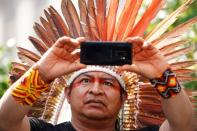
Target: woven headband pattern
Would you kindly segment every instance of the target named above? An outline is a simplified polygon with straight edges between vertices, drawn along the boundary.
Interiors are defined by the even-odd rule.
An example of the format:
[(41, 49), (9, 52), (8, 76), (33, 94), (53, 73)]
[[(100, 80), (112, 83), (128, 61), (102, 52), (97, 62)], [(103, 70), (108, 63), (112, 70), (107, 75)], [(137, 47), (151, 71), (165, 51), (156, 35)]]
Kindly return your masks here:
[(126, 90), (125, 83), (119, 74), (115, 72), (115, 67), (105, 66), (88, 66), (85, 68), (80, 70), (73, 73), (67, 81), (67, 85), (68, 87), (71, 86), (72, 82), (80, 75), (84, 73), (96, 71), (98, 71), (106, 73), (116, 78), (119, 83), (124, 90)]

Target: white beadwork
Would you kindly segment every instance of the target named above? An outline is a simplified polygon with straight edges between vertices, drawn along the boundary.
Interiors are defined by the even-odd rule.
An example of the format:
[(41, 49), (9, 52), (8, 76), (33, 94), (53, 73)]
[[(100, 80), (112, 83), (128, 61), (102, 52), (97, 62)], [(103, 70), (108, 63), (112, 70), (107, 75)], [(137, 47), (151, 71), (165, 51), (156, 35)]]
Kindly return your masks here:
[(105, 66), (87, 66), (87, 67), (78, 71), (74, 72), (71, 76), (67, 81), (68, 88), (72, 83), (79, 75), (80, 75), (87, 72), (98, 71), (106, 73), (116, 78), (119, 83), (124, 90), (125, 90), (125, 83), (119, 74), (115, 72), (115, 67)]

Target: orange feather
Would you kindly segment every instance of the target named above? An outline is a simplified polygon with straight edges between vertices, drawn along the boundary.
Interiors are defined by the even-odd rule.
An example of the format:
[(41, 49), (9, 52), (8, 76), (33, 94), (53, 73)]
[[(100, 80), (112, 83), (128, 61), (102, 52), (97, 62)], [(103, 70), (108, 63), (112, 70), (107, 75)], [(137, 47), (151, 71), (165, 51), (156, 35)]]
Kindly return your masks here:
[(98, 27), (96, 21), (96, 16), (94, 2), (93, 0), (88, 0), (87, 6), (88, 10), (88, 16), (90, 29), (92, 36), (92, 40), (99, 40), (100, 38), (99, 39), (99, 34)]
[(58, 31), (60, 36), (66, 36), (64, 35), (69, 36), (70, 36), (69, 33), (68, 27), (67, 26), (64, 22), (59, 13), (58, 13), (51, 5), (48, 9), (51, 14), (52, 17), (50, 18), (52, 18), (55, 25), (57, 29), (57, 31)]
[(96, 18), (98, 29), (100, 36), (100, 37), (102, 40), (106, 40), (107, 35), (106, 28), (106, 0), (96, 0), (96, 12), (97, 10), (96, 14)]
[(56, 40), (57, 40), (54, 34), (53, 35), (52, 27), (49, 22), (42, 17), (40, 17), (40, 20), (43, 26), (47, 32), (54, 44)]
[(119, 20), (118, 20), (116, 25), (114, 34), (113, 39), (113, 41), (120, 40), (121, 40), (121, 39), (123, 35), (123, 33), (125, 30), (129, 21), (129, 19), (133, 11), (137, 0), (126, 0), (125, 6), (124, 7), (119, 17)]
[(111, 4), (110, 5), (108, 14), (107, 19), (107, 38), (108, 42), (110, 40), (112, 40), (115, 28), (116, 20), (117, 12), (118, 10), (119, 0), (111, 0)]
[(140, 20), (136, 25), (133, 30), (132, 30), (128, 36), (132, 37), (135, 36), (143, 36), (145, 31), (146, 31), (146, 30), (152, 19), (156, 16), (159, 11), (163, 6), (164, 4), (164, 0), (153, 0), (151, 4), (144, 14)]
[(87, 40), (88, 40), (93, 37), (92, 36), (90, 29), (88, 16), (88, 12), (86, 7), (86, 3), (85, 0), (80, 0), (78, 1), (80, 13), (80, 22), (82, 30), (81, 31), (81, 35), (82, 33), (84, 37), (85, 36)]
[(137, 3), (136, 3), (133, 11), (129, 19), (129, 21), (127, 25), (127, 29), (126, 27), (125, 32), (123, 36), (122, 40), (125, 40), (128, 36), (129, 34), (132, 30), (134, 26), (136, 19), (136, 18), (138, 14), (138, 12), (140, 8), (143, 1), (144, 0), (137, 0)]

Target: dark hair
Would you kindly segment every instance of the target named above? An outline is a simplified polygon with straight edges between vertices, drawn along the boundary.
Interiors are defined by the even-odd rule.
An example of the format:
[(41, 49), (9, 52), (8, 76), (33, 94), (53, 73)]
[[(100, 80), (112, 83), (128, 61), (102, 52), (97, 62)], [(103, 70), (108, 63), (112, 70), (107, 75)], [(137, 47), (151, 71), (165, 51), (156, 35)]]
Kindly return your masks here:
[(115, 131), (120, 131), (121, 129), (120, 117), (118, 116), (115, 123)]

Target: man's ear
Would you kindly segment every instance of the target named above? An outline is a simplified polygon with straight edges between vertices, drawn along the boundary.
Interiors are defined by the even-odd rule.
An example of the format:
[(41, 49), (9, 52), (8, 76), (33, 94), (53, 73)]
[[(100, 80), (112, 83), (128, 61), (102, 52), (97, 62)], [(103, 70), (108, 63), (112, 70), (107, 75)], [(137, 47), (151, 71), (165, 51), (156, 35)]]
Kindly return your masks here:
[(64, 91), (66, 98), (68, 103), (70, 104), (70, 95), (71, 89), (68, 87), (66, 87)]

